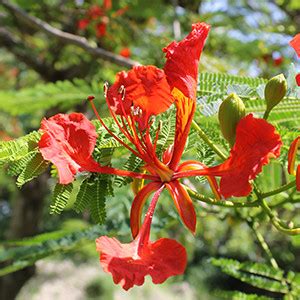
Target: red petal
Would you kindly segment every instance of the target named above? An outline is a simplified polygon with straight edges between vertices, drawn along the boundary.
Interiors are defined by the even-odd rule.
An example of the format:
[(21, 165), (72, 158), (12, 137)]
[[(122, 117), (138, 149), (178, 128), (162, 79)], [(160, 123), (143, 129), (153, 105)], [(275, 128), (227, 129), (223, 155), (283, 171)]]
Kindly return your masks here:
[(171, 90), (175, 87), (181, 91), (188, 98), (196, 99), (196, 94), (198, 70), (198, 64), (203, 47), (209, 31), (209, 26), (205, 23), (192, 24), (192, 30), (186, 38), (179, 42), (173, 42), (162, 50), (166, 53), (167, 60), (164, 68)]
[(295, 171), (295, 166), (297, 151), (300, 147), (300, 137), (297, 137), (292, 143), (289, 149), (288, 156), (288, 170), (289, 174), (294, 175), (296, 175), (296, 186), (298, 191), (300, 191), (300, 164), (298, 165), (296, 170)]
[(288, 170), (289, 174), (294, 175), (296, 175), (295, 166), (296, 157), (298, 148), (300, 147), (300, 137), (297, 137), (291, 144), (288, 153)]
[(300, 86), (300, 73), (298, 73), (295, 77), (297, 85)]
[(223, 164), (208, 169), (210, 174), (216, 176), (221, 176), (220, 187), (221, 194), (225, 197), (236, 196), (246, 196), (251, 192), (252, 188), (249, 181), (255, 178), (262, 170), (262, 166), (266, 165), (271, 157), (277, 158), (280, 154), (280, 149), (282, 145), (281, 139), (275, 128), (265, 120), (254, 118), (252, 114), (250, 114), (241, 119), (237, 126), (236, 135), (236, 141), (231, 151), (230, 156)]
[(175, 170), (181, 158), (183, 152), (185, 148), (186, 141), (188, 136), (196, 107), (196, 102), (192, 99), (186, 97), (181, 93), (182, 92), (175, 87), (172, 92), (175, 99), (176, 109), (177, 107), (176, 114), (176, 123), (175, 136), (173, 154), (169, 167), (174, 170)]
[(185, 270), (187, 259), (185, 248), (175, 240), (163, 238), (153, 243), (149, 241), (150, 229), (154, 211), (156, 204), (164, 186), (161, 186), (155, 193), (149, 207), (143, 224), (135, 240), (128, 244), (122, 244), (114, 238), (105, 237), (101, 237), (96, 240), (97, 249), (100, 253), (100, 262), (105, 272), (110, 272), (115, 283), (120, 283), (125, 290), (127, 290), (135, 285), (143, 285), (145, 275), (151, 275), (153, 283), (161, 283), (171, 276), (182, 274)]
[(183, 222), (192, 233), (195, 233), (196, 225), (196, 215), (194, 207), (191, 199), (189, 195), (183, 186), (176, 180), (175, 180), (166, 184), (166, 186), (170, 193), (180, 216)]
[[(170, 88), (165, 75), (164, 71), (159, 69), (154, 66), (136, 66), (128, 72), (123, 71), (117, 74), (115, 83), (109, 88), (107, 95), (109, 103), (114, 110), (116, 114), (123, 115), (123, 111), (121, 105), (123, 105), (126, 113), (129, 114), (132, 105), (134, 109), (141, 109), (141, 114), (136, 118), (144, 130), (150, 116), (159, 114), (167, 110), (173, 102), (174, 100), (170, 92)], [(122, 85), (125, 89), (125, 97), (122, 102), (119, 92)]]
[(150, 194), (157, 190), (162, 186), (162, 182), (151, 182), (142, 188), (138, 193), (134, 199), (133, 203), (132, 204), (130, 216), (130, 224), (132, 235), (135, 238), (139, 232), (141, 225), (141, 218), (144, 205), (146, 201)]
[(96, 171), (99, 167), (98, 163), (92, 159), (92, 155), (96, 142), (97, 136), (94, 125), (82, 114), (78, 113), (74, 113), (70, 114), (58, 114), (48, 119), (43, 119), (41, 123), (41, 130), (44, 132), (39, 142), (39, 149), (44, 159), (52, 162), (58, 168), (59, 182), (62, 184), (67, 184), (73, 181), (74, 175), (79, 171)]
[[(195, 170), (204, 169), (208, 167), (204, 164), (200, 162), (196, 161), (185, 161), (185, 162), (181, 164), (178, 168), (178, 172), (190, 170)], [(216, 181), (215, 177), (211, 176), (206, 176), (206, 180), (207, 179), (212, 190), (216, 198), (216, 199), (220, 200), (221, 198), (217, 181)]]
[(96, 239), (97, 249), (100, 253), (100, 262), (105, 272), (112, 274), (113, 279), (116, 284), (120, 283), (123, 288), (127, 290), (135, 285), (142, 285), (144, 282), (144, 277), (149, 274), (152, 278), (153, 283), (161, 283), (171, 276), (182, 274), (185, 270), (187, 259), (185, 248), (175, 240), (163, 238), (153, 243), (149, 242), (144, 248), (142, 255), (137, 255), (138, 247), (138, 241), (136, 240), (128, 244), (121, 244), (117, 239), (104, 236)]
[(288, 43), (292, 46), (290, 47), (293, 47), (296, 52), (299, 58), (300, 56), (300, 34), (298, 34)]

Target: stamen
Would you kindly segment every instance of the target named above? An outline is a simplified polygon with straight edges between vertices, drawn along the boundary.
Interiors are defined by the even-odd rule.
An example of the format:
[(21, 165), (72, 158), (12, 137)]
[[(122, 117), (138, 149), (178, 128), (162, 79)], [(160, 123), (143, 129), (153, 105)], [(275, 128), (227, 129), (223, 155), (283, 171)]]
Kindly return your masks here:
[(121, 94), (121, 100), (124, 101), (125, 99), (125, 95), (126, 91), (124, 85), (121, 85), (118, 91), (119, 94)]
[(136, 116), (140, 117), (141, 116), (143, 112), (141, 108), (139, 107), (137, 107), (131, 106), (131, 111), (132, 115), (136, 117)]
[(104, 97), (107, 98), (107, 94), (109, 86), (108, 82), (105, 82), (103, 86), (104, 93)]
[[(135, 155), (138, 157), (142, 158), (139, 153), (138, 153), (133, 149), (125, 143), (109, 129), (103, 121), (98, 112), (96, 109), (95, 104), (94, 105), (93, 101), (90, 101), (93, 110), (97, 118), (100, 122), (102, 125), (111, 136), (121, 144)], [(110, 113), (112, 113), (111, 109), (110, 108)], [(113, 117), (115, 116), (113, 115), (112, 115)]]
[(87, 97), (87, 100), (91, 102), (91, 100), (92, 102), (95, 98), (96, 97), (91, 95)]

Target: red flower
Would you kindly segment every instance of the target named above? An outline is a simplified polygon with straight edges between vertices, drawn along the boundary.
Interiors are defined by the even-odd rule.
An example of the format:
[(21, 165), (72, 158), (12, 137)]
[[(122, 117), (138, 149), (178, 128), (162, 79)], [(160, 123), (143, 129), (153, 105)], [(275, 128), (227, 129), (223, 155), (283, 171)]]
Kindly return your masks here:
[[(117, 74), (115, 83), (108, 89), (107, 97), (110, 105), (116, 114), (120, 115), (129, 114), (133, 111), (135, 117), (143, 131), (146, 127), (150, 116), (159, 114), (167, 110), (174, 101), (164, 72), (154, 66), (138, 66), (127, 72), (123, 71)], [(124, 98), (122, 101), (122, 96), (120, 93), (120, 89), (124, 89)]]
[(295, 77), (296, 82), (299, 87), (300, 85), (300, 73), (298, 73)]
[(82, 171), (99, 171), (99, 164), (91, 157), (96, 143), (97, 136), (94, 125), (82, 114), (78, 113), (73, 113), (69, 115), (59, 114), (48, 119), (43, 119), (41, 123), (41, 130), (44, 132), (39, 142), (39, 149), (44, 159), (52, 162), (57, 167), (59, 178), (59, 182), (62, 184), (67, 184), (73, 181), (73, 179), (76, 173)]
[(188, 176), (204, 175), (217, 176), (221, 176), (220, 187), (220, 193), (226, 198), (232, 196), (240, 197), (241, 196), (246, 196), (251, 192), (252, 188), (250, 181), (256, 177), (261, 171), (263, 166), (269, 162), (269, 158), (277, 158), (280, 154), (280, 149), (282, 145), (280, 135), (276, 131), (274, 127), (265, 120), (254, 118), (252, 114), (250, 114), (241, 119), (237, 126), (236, 133), (236, 142), (231, 150), (229, 158), (223, 163), (217, 166), (194, 171), (180, 172), (176, 175), (176, 178)]
[(103, 0), (103, 9), (106, 10), (106, 11), (111, 9), (112, 7), (112, 0)]
[(131, 52), (129, 48), (125, 47), (126, 48), (122, 48), (119, 53), (120, 55), (126, 58), (129, 58), (131, 56)]
[(89, 25), (90, 21), (91, 20), (86, 19), (82, 19), (78, 21), (78, 29), (83, 30), (85, 30), (88, 25)]
[(105, 13), (105, 9), (101, 7), (98, 5), (94, 5), (90, 7), (88, 11), (88, 15), (90, 19), (94, 20), (104, 15)]
[[(194, 24), (190, 34), (179, 43), (174, 42), (164, 49), (167, 59), (164, 71), (152, 66), (138, 66), (127, 72), (118, 73), (114, 84), (110, 87), (105, 86), (106, 99), (111, 115), (124, 138), (118, 136), (108, 128), (99, 115), (93, 102), (93, 97), (89, 97), (96, 116), (110, 135), (144, 162), (143, 169), (149, 174), (142, 174), (95, 165), (91, 157), (96, 137), (90, 145), (78, 138), (76, 146), (81, 145), (84, 149), (82, 157), (78, 159), (78, 150), (68, 146), (70, 140), (75, 138), (78, 130), (74, 130), (72, 138), (68, 134), (68, 124), (58, 134), (50, 129), (59, 127), (61, 122), (48, 128), (44, 140), (50, 140), (50, 157), (55, 164), (62, 168), (63, 163), (68, 165), (71, 157), (81, 169), (84, 163), (89, 171), (151, 180), (136, 195), (131, 208), (130, 225), (134, 241), (128, 244), (122, 244), (114, 238), (100, 237), (97, 241), (97, 249), (100, 253), (100, 262), (105, 271), (112, 274), (115, 283), (121, 283), (124, 289), (143, 284), (145, 275), (150, 275), (154, 283), (161, 283), (171, 276), (183, 273), (186, 263), (186, 253), (184, 248), (175, 241), (168, 239), (161, 239), (153, 243), (149, 241), (151, 222), (156, 204), (163, 189), (167, 189), (184, 224), (194, 234), (196, 226), (196, 213), (191, 199), (184, 186), (179, 181), (181, 177), (202, 175), (207, 177), (214, 193), (219, 199), (219, 189), (214, 176), (220, 176), (220, 191), (225, 197), (249, 195), (252, 188), (250, 183), (268, 162), (270, 157), (278, 157), (282, 143), (274, 127), (262, 119), (256, 119), (251, 114), (241, 119), (237, 127), (236, 140), (229, 157), (223, 164), (209, 168), (199, 162), (189, 161), (179, 164), (183, 153), (196, 107), (196, 96), (198, 63), (209, 29), (207, 23)], [(163, 153), (161, 158), (157, 154), (157, 146), (160, 133), (160, 127), (151, 135), (150, 130), (154, 120), (150, 117), (165, 112), (174, 102), (176, 106), (176, 127), (174, 143)], [(154, 192), (154, 196), (143, 224), (141, 224), (142, 211), (148, 197)]]
[(144, 282), (144, 277), (149, 274), (152, 278), (152, 282), (156, 284), (161, 283), (171, 276), (182, 274), (185, 269), (187, 261), (187, 255), (184, 247), (176, 241), (171, 239), (162, 238), (154, 242), (149, 241), (150, 233), (150, 228), (155, 207), (159, 196), (163, 189), (162, 183), (156, 192), (149, 207), (148, 211), (145, 217), (144, 223), (135, 239), (130, 244), (122, 244), (117, 239), (104, 236), (96, 240), (97, 249), (100, 253), (100, 262), (105, 272), (111, 273), (115, 284), (120, 283), (125, 290), (127, 290), (135, 285), (142, 285)]
[(297, 34), (289, 43), (291, 47), (293, 47), (296, 52), (299, 58), (300, 56), (300, 34)]
[(298, 191), (300, 191), (300, 165), (297, 166), (297, 170), (295, 170), (295, 164), (297, 152), (300, 146), (300, 137), (297, 137), (292, 143), (289, 149), (288, 156), (288, 170), (289, 174), (294, 175), (296, 175), (296, 186)]
[(96, 35), (98, 38), (102, 37), (106, 35), (106, 30), (107, 26), (106, 23), (102, 22), (98, 23), (97, 23), (95, 27), (96, 31)]
[[(112, 273), (115, 282), (120, 282), (126, 290), (135, 284), (142, 285), (145, 274), (150, 274), (156, 283), (162, 282), (170, 276), (182, 273), (186, 262), (185, 250), (177, 242), (166, 239), (160, 240), (152, 244), (148, 240), (150, 225), (147, 220), (141, 225), (142, 210), (149, 195), (156, 191), (155, 198), (159, 197), (160, 191), (166, 187), (170, 193), (175, 205), (184, 224), (194, 233), (196, 225), (196, 214), (190, 197), (184, 187), (173, 176), (176, 172), (188, 135), (196, 104), (196, 91), (198, 62), (209, 28), (204, 22), (193, 26), (193, 31), (181, 42), (167, 47), (168, 52), (165, 72), (153, 66), (138, 66), (127, 72), (118, 73), (114, 84), (106, 90), (106, 98), (111, 114), (120, 130), (131, 144), (127, 144), (106, 127), (109, 133), (124, 146), (145, 162), (144, 168), (155, 178), (138, 192), (133, 202), (131, 211), (130, 222), (132, 234), (135, 239), (131, 244), (123, 245), (114, 239), (102, 237), (97, 240), (98, 249), (101, 253), (100, 261), (105, 271)], [(174, 145), (166, 149), (161, 161), (155, 152), (160, 129), (158, 129), (154, 138), (150, 136), (151, 116), (159, 114), (167, 110), (175, 99), (177, 108), (176, 123), (176, 131)], [(102, 125), (106, 126), (99, 116), (92, 101), (91, 103), (96, 114)], [(211, 180), (215, 192), (218, 188), (215, 180)], [(180, 66), (176, 73), (174, 68), (178, 65)], [(178, 269), (174, 268), (178, 260)], [(186, 165), (186, 169), (194, 167)], [(120, 115), (120, 120), (115, 116)], [(140, 251), (140, 245), (144, 245)]]
[(273, 62), (274, 66), (280, 66), (283, 62), (284, 60), (282, 56), (280, 56), (278, 57), (273, 59)]

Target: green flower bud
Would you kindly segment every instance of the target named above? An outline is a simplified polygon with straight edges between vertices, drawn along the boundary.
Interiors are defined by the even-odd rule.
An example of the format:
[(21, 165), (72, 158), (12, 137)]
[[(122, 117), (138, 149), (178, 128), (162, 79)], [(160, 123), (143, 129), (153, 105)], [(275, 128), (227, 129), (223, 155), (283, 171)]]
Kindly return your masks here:
[(270, 112), (284, 97), (287, 91), (287, 82), (283, 74), (278, 74), (280, 75), (275, 76), (268, 81), (266, 85), (264, 93), (267, 107), (265, 113), (264, 118), (266, 119), (268, 116)]
[(236, 127), (240, 119), (244, 117), (246, 113), (245, 111), (245, 107), (244, 103), (236, 94), (232, 93), (224, 100), (220, 106), (218, 116), (222, 134), (224, 137), (232, 147), (235, 142), (236, 132)]

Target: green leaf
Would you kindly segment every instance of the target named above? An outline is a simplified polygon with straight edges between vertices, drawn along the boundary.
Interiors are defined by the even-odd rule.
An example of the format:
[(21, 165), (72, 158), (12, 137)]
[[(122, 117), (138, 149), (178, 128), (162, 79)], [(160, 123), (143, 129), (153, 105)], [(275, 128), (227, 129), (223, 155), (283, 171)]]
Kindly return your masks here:
[[(139, 170), (143, 163), (143, 161), (139, 158), (133, 154), (131, 153), (129, 156), (129, 157), (125, 163), (124, 164), (122, 169), (129, 170), (135, 172), (139, 171)], [(117, 176), (115, 180), (114, 179), (114, 184), (118, 187), (120, 187), (132, 182), (132, 178), (128, 177), (125, 177)]]
[(211, 259), (212, 264), (221, 268), (223, 272), (227, 274), (251, 285), (259, 288), (274, 292), (283, 293), (288, 293), (289, 291), (287, 284), (283, 280), (283, 271), (274, 268), (265, 264), (252, 263), (252, 262), (241, 263), (238, 261), (231, 259), (222, 258), (218, 259)]
[(97, 177), (93, 176), (84, 180), (81, 185), (76, 200), (74, 204), (74, 209), (78, 212), (82, 212), (86, 209), (89, 208), (91, 212), (92, 219), (96, 222), (100, 224), (104, 223), (106, 216), (105, 203), (107, 197), (113, 194), (111, 179), (111, 177), (106, 175), (98, 175)]
[(0, 142), (0, 165), (4, 163), (7, 163), (16, 161), (21, 159), (29, 153), (37, 148), (37, 143), (39, 140), (41, 135), (38, 131), (33, 131), (33, 132), (27, 135), (14, 140), (2, 142)]
[(18, 177), (17, 180), (17, 184), (19, 187), (26, 183), (27, 182), (38, 176), (46, 170), (49, 164), (48, 162), (44, 160), (40, 152), (36, 152), (27, 162), (24, 166), (22, 171)]
[(60, 184), (56, 184), (55, 188), (54, 189), (52, 200), (52, 204), (50, 206), (50, 213), (52, 214), (57, 213), (55, 214), (60, 214), (66, 206), (68, 202), (68, 200), (71, 194), (73, 188), (73, 184), (71, 183), (66, 185)]
[(93, 193), (94, 197), (90, 202), (90, 208), (92, 219), (97, 223), (102, 224), (105, 222), (106, 216), (106, 205), (105, 207), (107, 195), (108, 196), (113, 194), (110, 177), (108, 176), (102, 175), (104, 176), (99, 176), (95, 179), (91, 188), (91, 192)]
[(44, 111), (50, 108), (59, 106), (63, 109), (74, 107), (75, 104), (82, 103), (86, 97), (92, 93), (98, 93), (98, 88), (94, 90), (95, 84), (93, 83), (88, 83), (84, 80), (80, 79), (75, 79), (71, 81), (58, 81), (54, 83), (41, 83), (34, 86), (14, 91), (0, 91), (0, 110), (13, 115), (21, 115), (35, 113), (39, 111)]
[(218, 291), (214, 293), (218, 298), (218, 299), (222, 299), (239, 300), (268, 300), (273, 298), (271, 298), (254, 294), (249, 294), (243, 293), (239, 291)]
[[(89, 241), (93, 241), (101, 235), (106, 234), (106, 230), (97, 225), (96, 225), (84, 230), (73, 232), (65, 232), (63, 235), (61, 231), (47, 233), (33, 237), (33, 244), (19, 247), (13, 247), (9, 246), (9, 248), (0, 250), (0, 260), (3, 266), (0, 270), (0, 276), (3, 276), (21, 269), (33, 264), (40, 259), (59, 253), (60, 254), (74, 249)], [(16, 241), (11, 242), (16, 244)]]

